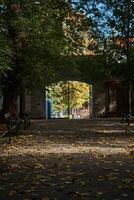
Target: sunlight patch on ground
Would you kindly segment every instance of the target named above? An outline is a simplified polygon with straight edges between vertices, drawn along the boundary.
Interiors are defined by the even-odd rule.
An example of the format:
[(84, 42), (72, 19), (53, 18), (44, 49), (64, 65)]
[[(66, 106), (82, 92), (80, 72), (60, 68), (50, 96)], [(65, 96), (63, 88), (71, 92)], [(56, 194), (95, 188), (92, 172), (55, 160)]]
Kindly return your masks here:
[(121, 130), (117, 129), (119, 130), (115, 129), (105, 130), (100, 129), (102, 130), (92, 129), (90, 129), (91, 132), (100, 133), (118, 133), (116, 134), (121, 133), (126, 133), (128, 131), (132, 133), (134, 133), (134, 131), (132, 130), (126, 130), (128, 129), (124, 130), (119, 129)]
[(53, 145), (42, 147), (33, 146), (29, 147), (23, 147), (13, 148), (11, 149), (7, 152), (3, 152), (0, 156), (9, 156), (26, 155), (24, 154), (32, 155), (36, 155), (38, 154), (42, 156), (44, 155), (44, 156), (48, 154), (83, 154), (81, 153), (98, 154), (108, 155), (119, 154), (129, 154), (129, 153), (126, 148), (120, 147), (110, 147), (104, 146), (100, 147), (96, 146), (75, 146), (68, 144), (62, 144), (58, 145)]

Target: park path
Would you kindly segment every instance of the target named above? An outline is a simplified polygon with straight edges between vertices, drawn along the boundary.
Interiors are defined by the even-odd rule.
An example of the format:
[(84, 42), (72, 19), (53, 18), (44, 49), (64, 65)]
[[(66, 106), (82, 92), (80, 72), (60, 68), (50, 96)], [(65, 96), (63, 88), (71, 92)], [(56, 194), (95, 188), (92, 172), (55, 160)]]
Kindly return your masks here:
[(119, 119), (95, 119), (93, 120), (51, 120), (47, 121), (43, 120), (33, 120), (31, 128), (23, 134), (14, 137), (11, 144), (1, 143), (0, 150), (0, 200), (72, 200), (95, 200), (99, 199), (104, 200), (134, 200), (134, 140), (133, 125), (128, 128), (125, 124), (121, 124)]

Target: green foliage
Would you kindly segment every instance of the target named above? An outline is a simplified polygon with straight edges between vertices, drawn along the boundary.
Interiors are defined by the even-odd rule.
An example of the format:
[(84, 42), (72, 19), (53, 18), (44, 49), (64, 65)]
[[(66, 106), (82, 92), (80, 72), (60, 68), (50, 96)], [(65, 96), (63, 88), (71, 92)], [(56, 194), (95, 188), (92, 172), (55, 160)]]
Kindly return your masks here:
[[(51, 0), (47, 1), (17, 0), (3, 0), (1, 3), (0, 12), (1, 20), (0, 44), (1, 50), (0, 64), (1, 74), (11, 67), (13, 76), (18, 79), (22, 79), (27, 82), (27, 87), (31, 88), (36, 87), (44, 89), (44, 85), (48, 85), (57, 80), (62, 68), (70, 68), (72, 71), (82, 75), (83, 79), (89, 80), (98, 80), (113, 76), (124, 77), (125, 72), (121, 74), (123, 62), (125, 63), (127, 57), (127, 68), (130, 75), (133, 71), (128, 63), (133, 64), (133, 51), (127, 40), (127, 35), (133, 35), (133, 1), (128, 1), (129, 4), (125, 3), (125, 0), (119, 2), (114, 0), (109, 1), (87, 0), (72, 1), (72, 6), (69, 1), (59, 1)], [(119, 38), (124, 38), (125, 45), (123, 46), (116, 45)], [(9, 77), (10, 72), (6, 74)]]
[[(94, 45), (95, 53), (102, 55), (103, 59), (103, 68), (100, 68), (100, 72), (103, 71), (107, 77), (111, 77), (115, 76), (123, 80), (124, 79), (133, 80), (132, 75), (134, 72), (132, 68), (133, 62), (133, 48), (134, 40), (131, 41), (134, 35), (134, 2), (131, 0), (127, 0), (129, 1), (123, 0), (119, 1), (113, 0), (109, 1), (109, 0), (100, 1), (96, 0), (92, 1), (93, 0), (80, 0), (76, 2), (76, 6), (82, 10), (92, 22), (94, 32), (98, 32), (95, 35), (96, 41), (95, 39), (96, 45)], [(97, 67), (95, 70), (96, 71)]]
[(66, 88), (66, 92), (65, 90), (63, 94), (62, 86), (63, 82), (59, 82), (55, 84), (52, 84), (52, 85), (48, 87), (47, 97), (50, 99), (52, 99), (53, 106), (53, 110), (56, 111), (60, 112), (63, 108), (65, 106), (63, 102), (63, 95), (67, 95), (68, 91), (68, 88)]
[(65, 82), (61, 81), (48, 87), (48, 96), (51, 100), (52, 98), (53, 105), (53, 109), (56, 111), (60, 111), (64, 109), (62, 108), (67, 109), (68, 107), (68, 102), (71, 109), (75, 109), (82, 108), (84, 103), (89, 101), (89, 90), (90, 86), (88, 84), (81, 82), (75, 81), (71, 81)]
[(3, 35), (3, 34), (0, 33), (0, 77), (4, 74), (6, 74), (7, 70), (10, 70), (12, 57), (12, 53), (11, 49), (8, 44)]
[(76, 58), (76, 61), (80, 71), (81, 71), (81, 77), (89, 83), (93, 81), (101, 81), (105, 79), (106, 75), (105, 61), (105, 57), (101, 55), (93, 55), (89, 56), (82, 56), (78, 58)]
[(1, 77), (1, 76), (7, 72), (11, 67), (10, 64), (11, 66), (12, 55), (12, 51), (10, 43), (10, 41), (8, 41), (7, 33), (5, 28), (5, 24), (4, 13), (3, 15), (4, 11), (4, 1), (1, 1), (0, 4), (0, 79)]
[[(27, 83), (27, 87), (31, 88), (36, 87), (44, 89), (44, 85), (48, 85), (52, 82), (56, 80), (60, 70), (65, 67), (66, 68), (65, 60), (65, 56), (80, 55), (89, 50), (90, 48), (87, 42), (91, 36), (91, 30), (89, 34), (89, 28), (90, 24), (89, 19), (85, 17), (86, 16), (77, 10), (79, 9), (74, 9), (69, 2), (48, 0), (50, 1), (42, 1), (40, 0), (36, 1), (28, 0), (30, 1), (22, 0), (23, 1), (15, 0), (10, 1), (6, 0), (1, 2), (1, 8), (0, 13), (3, 20), (1, 24), (1, 30), (4, 30), (3, 41), (6, 46), (1, 48), (4, 53), (5, 51), (5, 58), (1, 64), (2, 68), (5, 69), (4, 65), (12, 69), (12, 77), (7, 72), (8, 79), (13, 77), (19, 79), (19, 80), (23, 79)], [(73, 68), (78, 72), (77, 67), (74, 62)]]
[[(89, 86), (88, 84), (76, 81), (70, 81), (69, 84), (70, 101), (70, 107), (72, 108), (79, 109), (77, 108), (82, 108), (84, 103), (87, 102), (88, 102), (89, 98)], [(67, 87), (67, 83), (64, 87), (64, 88)]]
[(126, 81), (127, 80), (128, 82), (133, 80), (133, 76), (134, 72), (132, 66), (134, 65), (133, 58), (133, 48), (134, 40), (133, 35), (134, 37), (134, 31), (133, 27), (134, 23), (134, 12), (133, 8), (134, 6), (134, 2), (130, 0), (127, 1), (123, 0), (122, 0), (118, 2), (113, 0), (114, 1), (106, 1), (108, 8), (112, 11), (112, 15), (108, 21), (109, 23), (109, 27), (113, 30), (112, 35), (114, 45), (112, 46), (115, 48), (111, 48), (113, 52), (115, 63), (115, 67), (113, 68), (113, 72), (117, 71), (115, 68), (117, 64), (116, 64), (117, 62), (119, 66), (117, 69), (119, 68), (118, 74), (117, 74), (121, 79)]
[[(20, 11), (15, 15), (15, 19), (10, 17), (10, 24), (12, 29), (16, 32), (18, 41), (15, 45), (17, 49), (17, 57), (19, 55), (21, 60), (20, 61), (21, 69), (20, 73), (20, 77), (24, 77), (27, 80), (29, 80), (28, 85), (32, 82), (32, 87), (35, 86), (40, 87), (43, 85), (44, 81), (47, 82), (54, 78), (56, 71), (56, 67), (60, 67), (58, 65), (60, 61), (60, 56), (62, 49), (64, 45), (64, 38), (62, 28), (62, 20), (60, 15), (59, 17), (60, 9), (53, 9), (53, 1), (49, 1), (49, 4), (46, 2), (42, 4), (39, 0), (38, 4), (31, 1), (25, 2), (27, 1), (21, 1), (20, 5)], [(16, 40), (16, 36), (14, 39)]]

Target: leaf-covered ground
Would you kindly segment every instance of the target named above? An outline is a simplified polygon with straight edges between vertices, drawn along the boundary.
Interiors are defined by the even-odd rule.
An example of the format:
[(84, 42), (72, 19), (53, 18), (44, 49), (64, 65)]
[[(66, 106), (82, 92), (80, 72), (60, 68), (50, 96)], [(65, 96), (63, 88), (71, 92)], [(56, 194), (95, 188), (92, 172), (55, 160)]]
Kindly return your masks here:
[(122, 124), (117, 120), (52, 120), (50, 121), (37, 121), (33, 122), (31, 129), (23, 134), (13, 137), (10, 145), (2, 140), (0, 143), (0, 200), (90, 200), (134, 200), (134, 135), (133, 126), (128, 128), (126, 124)]

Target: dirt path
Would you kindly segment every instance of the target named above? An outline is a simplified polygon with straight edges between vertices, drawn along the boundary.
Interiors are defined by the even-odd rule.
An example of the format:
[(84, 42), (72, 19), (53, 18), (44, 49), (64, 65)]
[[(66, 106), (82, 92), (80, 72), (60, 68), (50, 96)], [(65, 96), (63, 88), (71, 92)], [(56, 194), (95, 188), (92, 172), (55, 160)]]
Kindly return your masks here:
[(30, 130), (23, 135), (19, 135), (18, 137), (14, 137), (11, 144), (1, 143), (0, 150), (0, 200), (81, 200), (95, 200), (99, 199), (104, 200), (134, 200), (134, 138), (133, 127), (127, 128), (125, 124), (120, 124), (120, 121), (108, 119), (106, 120), (62, 120), (40, 121), (34, 121)]

